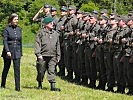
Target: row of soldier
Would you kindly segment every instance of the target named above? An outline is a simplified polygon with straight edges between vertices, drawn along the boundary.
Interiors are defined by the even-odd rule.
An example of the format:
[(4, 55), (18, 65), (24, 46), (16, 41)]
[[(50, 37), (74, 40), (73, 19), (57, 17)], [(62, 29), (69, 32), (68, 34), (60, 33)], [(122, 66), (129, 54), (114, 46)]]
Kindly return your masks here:
[[(133, 94), (133, 76), (132, 72), (133, 68), (133, 12), (129, 12), (128, 17), (121, 15), (123, 16), (119, 16), (114, 13), (111, 13), (109, 17), (107, 15), (107, 11), (108, 10), (104, 9), (100, 12), (100, 16), (98, 16), (98, 12), (94, 10), (92, 14), (88, 12), (84, 12), (80, 10), (76, 11), (76, 7), (74, 6), (69, 6), (68, 10), (67, 7), (63, 6), (60, 9), (60, 18), (56, 17), (57, 12), (55, 7), (50, 8), (50, 5), (45, 5), (45, 6), (41, 8), (35, 16), (34, 15), (33, 21), (38, 21), (40, 22), (44, 18), (48, 16), (50, 16), (53, 18), (54, 28), (59, 34), (61, 51), (61, 59), (59, 63), (58, 64), (59, 68), (59, 72), (57, 74), (60, 76), (65, 76), (66, 79), (71, 82), (79, 83), (85, 86), (95, 89), (99, 89), (114, 92), (113, 88), (117, 85), (117, 89), (115, 92), (120, 93), (125, 93), (125, 88), (128, 88), (129, 90), (127, 94)], [(40, 13), (42, 13), (44, 10), (45, 14), (43, 17), (39, 17)], [(96, 80), (98, 80), (98, 86), (96, 86)], [(67, 75), (66, 75), (65, 71), (66, 69), (67, 71)]]

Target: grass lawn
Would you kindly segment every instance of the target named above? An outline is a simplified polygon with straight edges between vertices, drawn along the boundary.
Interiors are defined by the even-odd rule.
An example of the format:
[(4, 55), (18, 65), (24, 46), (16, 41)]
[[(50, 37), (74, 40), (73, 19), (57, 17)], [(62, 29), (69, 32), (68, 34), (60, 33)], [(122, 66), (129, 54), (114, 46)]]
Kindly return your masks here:
[[(81, 86), (73, 84), (63, 80), (58, 77), (57, 78), (57, 82), (56, 86), (61, 88), (62, 91), (60, 92), (52, 92), (50, 91), (50, 87), (46, 77), (45, 78), (43, 84), (43, 88), (42, 90), (38, 90), (37, 88), (36, 75), (36, 70), (35, 66), (36, 60), (34, 53), (34, 49), (32, 48), (23, 48), (23, 56), (21, 60), (21, 92), (16, 92), (14, 89), (14, 76), (13, 67), (11, 66), (7, 79), (6, 89), (1, 89), (0, 87), (0, 100), (133, 100), (133, 96), (128, 96), (124, 94), (117, 94), (103, 91), (97, 90), (95, 90)], [(0, 58), (0, 78), (1, 76), (1, 75), (3, 67), (3, 60), (4, 59)], [(0, 46), (0, 53), (1, 55), (2, 47), (2, 46)]]

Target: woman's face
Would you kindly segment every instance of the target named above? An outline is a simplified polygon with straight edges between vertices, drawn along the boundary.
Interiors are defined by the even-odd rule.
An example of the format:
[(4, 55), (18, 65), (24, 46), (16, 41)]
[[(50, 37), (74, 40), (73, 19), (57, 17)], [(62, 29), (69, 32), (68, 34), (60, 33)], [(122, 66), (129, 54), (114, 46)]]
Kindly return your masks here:
[(12, 25), (18, 25), (18, 17), (14, 17), (12, 21), (11, 22)]

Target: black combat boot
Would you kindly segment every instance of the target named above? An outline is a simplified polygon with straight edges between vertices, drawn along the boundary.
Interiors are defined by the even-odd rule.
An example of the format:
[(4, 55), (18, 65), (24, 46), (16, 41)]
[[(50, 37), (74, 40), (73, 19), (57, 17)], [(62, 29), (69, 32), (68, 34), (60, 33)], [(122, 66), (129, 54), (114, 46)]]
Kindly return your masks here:
[(5, 88), (5, 81), (6, 80), (2, 79), (1, 86), (1, 88)]
[(133, 95), (133, 88), (129, 88), (129, 91), (125, 94), (129, 95)]
[(61, 91), (60, 88), (56, 88), (55, 85), (55, 83), (54, 82), (50, 83), (51, 85), (51, 91)]
[(42, 89), (42, 82), (38, 82), (38, 89)]
[(124, 94), (125, 92), (125, 88), (121, 86), (118, 86), (118, 87), (117, 91), (114, 92)]
[(113, 87), (109, 87), (104, 91), (113, 92), (114, 92)]

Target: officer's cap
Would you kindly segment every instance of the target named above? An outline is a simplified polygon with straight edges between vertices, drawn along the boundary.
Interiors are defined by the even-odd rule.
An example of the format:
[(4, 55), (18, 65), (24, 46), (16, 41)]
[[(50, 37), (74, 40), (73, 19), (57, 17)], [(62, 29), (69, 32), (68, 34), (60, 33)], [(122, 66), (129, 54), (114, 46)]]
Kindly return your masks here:
[(79, 14), (83, 14), (83, 11), (79, 9), (77, 12)]
[(98, 15), (96, 14), (91, 14), (90, 17), (95, 17), (93, 18), (98, 19)]
[(92, 15), (88, 12), (84, 12), (83, 14), (83, 18), (84, 17)]
[(133, 20), (133, 16), (129, 18), (128, 17), (128, 21)]
[(128, 17), (123, 15), (121, 15), (119, 20), (121, 20), (125, 22), (129, 21), (128, 20)]
[(99, 11), (95, 10), (91, 13), (96, 14), (98, 14), (98, 12)]
[(63, 6), (59, 9), (62, 11), (68, 12), (67, 11), (67, 7), (65, 6)]
[(107, 9), (102, 9), (100, 12), (100, 14), (107, 13)]
[(53, 8), (52, 6), (51, 11), (56, 11), (57, 10), (54, 6)]
[(76, 10), (76, 7), (72, 5), (70, 5), (68, 9), (71, 10)]
[(106, 16), (101, 16), (100, 19), (108, 20), (108, 17)]
[(51, 6), (49, 4), (45, 4), (44, 7), (45, 8), (50, 8)]
[(46, 25), (52, 22), (53, 20), (53, 18), (51, 17), (46, 17), (43, 19), (43, 23)]

